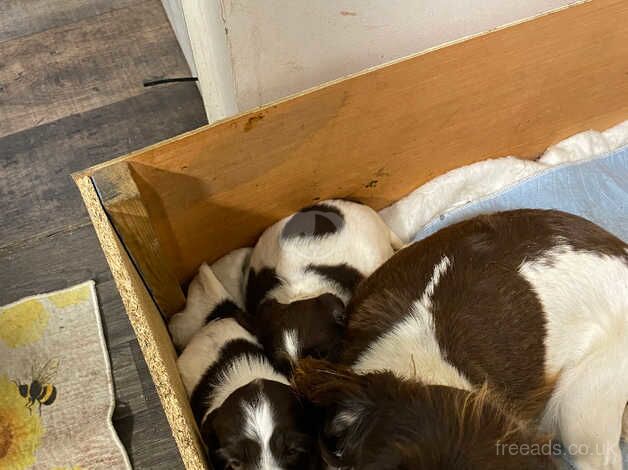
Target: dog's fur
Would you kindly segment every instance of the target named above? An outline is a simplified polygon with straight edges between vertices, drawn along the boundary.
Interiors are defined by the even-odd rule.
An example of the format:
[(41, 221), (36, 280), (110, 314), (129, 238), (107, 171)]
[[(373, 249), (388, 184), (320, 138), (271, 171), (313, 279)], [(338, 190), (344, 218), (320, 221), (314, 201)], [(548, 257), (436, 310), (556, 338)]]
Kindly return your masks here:
[(214, 263), (211, 268), (205, 262), (200, 266), (198, 273), (189, 284), (187, 294), (185, 309), (172, 316), (168, 325), (175, 347), (180, 351), (186, 346), (192, 336), (198, 331), (213, 317), (232, 314), (244, 308), (244, 288), (243, 283), (251, 252), (251, 248), (242, 248), (231, 252)]
[(371, 273), (392, 255), (402, 244), (375, 211), (364, 205), (342, 200), (330, 200), (316, 204), (278, 222), (264, 232), (253, 250), (246, 282), (246, 308), (256, 332), (276, 363), (284, 363), (309, 352), (327, 350), (341, 339), (344, 318), (341, 307), (347, 304), (359, 282)]
[(553, 468), (550, 458), (541, 456), (509, 455), (505, 452), (499, 459), (496, 454), (511, 444), (545, 447), (552, 444), (548, 439), (538, 435), (528, 423), (518, 418), (485, 386), (473, 392), (441, 385), (426, 385), (415, 380), (401, 379), (390, 372), (378, 372), (359, 375), (347, 368), (311, 358), (300, 361), (295, 374), (296, 385), (314, 405), (323, 409), (320, 444), (323, 456), (329, 465), (366, 470), (412, 470), (427, 469), (457, 470), (466, 469), (511, 470), (536, 470)]
[[(329, 452), (343, 463), (359, 457), (359, 468), (371, 468), (383, 454), (394, 468), (430, 468), (431, 455), (442, 457), (440, 449), (468, 435), (468, 429), (456, 434), (447, 423), (465, 416), (464, 401), (486, 387), (508, 407), (493, 407), (511, 417), (538, 425), (541, 432), (555, 433), (569, 449), (585, 444), (590, 451), (572, 455), (580, 469), (622, 469), (619, 441), (623, 415), (628, 399), (628, 247), (624, 242), (584, 219), (555, 211), (519, 210), (478, 217), (445, 229), (402, 250), (359, 286), (348, 309), (348, 330), (341, 361), (369, 379), (351, 387), (365, 390), (354, 396), (338, 391), (341, 405), (327, 406), (334, 399), (320, 398), (310, 390), (308, 379), (299, 381), (310, 398), (328, 408), (327, 429), (334, 429), (335, 422), (350, 423), (342, 432), (355, 438), (355, 448), (337, 448)], [(510, 468), (509, 457), (497, 455), (494, 446), (501, 434), (512, 435), (506, 418), (468, 448), (452, 468)], [(411, 409), (392, 408), (392, 412), (375, 414), (378, 425), (372, 423), (362, 392), (374, 403), (413, 402)], [(408, 381), (423, 388), (407, 399)], [(403, 442), (386, 438), (402, 427)], [(412, 424), (422, 416), (435, 417), (427, 424)], [(439, 438), (425, 439), (423, 434), (433, 428)], [(528, 442), (516, 433), (516, 442)]]
[[(256, 339), (238, 323), (237, 318), (243, 312), (228, 298), (209, 267), (203, 266), (198, 276), (205, 276), (213, 282), (198, 281), (208, 290), (203, 291), (205, 301), (214, 307), (206, 317), (207, 324), (191, 338), (177, 363), (182, 378), (189, 395), (192, 408), (215, 468), (220, 469), (254, 469), (261, 470), (317, 468), (317, 452), (312, 438), (311, 419), (286, 377), (274, 368)], [(226, 301), (232, 302), (229, 311), (223, 307)], [(194, 313), (189, 308), (184, 314)], [(176, 324), (184, 325), (183, 319)]]
[(213, 263), (212, 262), (211, 268), (215, 275), (232, 299), (241, 309), (245, 310), (245, 279), (251, 257), (252, 249), (247, 247), (234, 250), (225, 255)]
[(173, 342), (178, 350), (183, 350), (194, 334), (210, 321), (221, 317), (232, 316), (242, 311), (241, 310), (208, 265), (204, 262), (200, 267), (197, 275), (193, 279), (188, 287), (185, 309), (171, 317), (168, 326)]
[[(313, 299), (300, 300), (287, 304), (281, 304), (273, 299), (264, 302), (255, 316), (251, 319), (252, 325), (248, 327), (251, 331), (257, 331), (258, 339), (268, 353), (274, 360), (275, 366), (283, 373), (290, 375), (295, 363), (302, 357), (326, 358), (330, 360), (337, 360), (345, 328), (345, 307), (339, 298), (331, 294), (324, 294)], [(276, 332), (283, 332), (282, 336)]]

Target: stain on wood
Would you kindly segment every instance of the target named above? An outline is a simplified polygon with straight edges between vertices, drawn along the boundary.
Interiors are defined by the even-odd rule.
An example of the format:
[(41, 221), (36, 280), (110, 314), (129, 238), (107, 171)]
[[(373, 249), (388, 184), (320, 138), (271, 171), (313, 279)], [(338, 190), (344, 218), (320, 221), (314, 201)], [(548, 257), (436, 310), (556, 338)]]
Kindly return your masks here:
[(264, 114), (260, 114), (260, 115), (251, 116), (246, 122), (245, 126), (244, 127), (244, 131), (247, 132), (251, 130), (256, 123), (264, 118)]

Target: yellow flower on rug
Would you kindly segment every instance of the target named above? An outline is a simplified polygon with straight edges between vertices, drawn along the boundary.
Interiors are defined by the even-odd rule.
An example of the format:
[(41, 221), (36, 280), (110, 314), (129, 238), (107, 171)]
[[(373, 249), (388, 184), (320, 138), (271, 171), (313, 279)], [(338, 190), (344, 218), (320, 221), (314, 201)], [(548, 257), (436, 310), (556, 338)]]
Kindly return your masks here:
[(26, 300), (9, 306), (0, 308), (0, 340), (3, 340), (9, 346), (14, 348), (30, 344), (40, 339), (48, 324), (49, 314), (40, 301), (36, 299)]
[(90, 293), (90, 287), (86, 285), (81, 287), (73, 289), (63, 291), (49, 295), (48, 298), (56, 307), (61, 308), (65, 308), (79, 303), (89, 299)]
[(26, 399), (21, 396), (15, 383), (2, 374), (0, 378), (0, 468), (14, 469), (16, 470), (25, 469), (35, 464), (35, 453), (40, 444), (40, 440), (43, 433), (39, 415), (30, 411), (27, 407)]

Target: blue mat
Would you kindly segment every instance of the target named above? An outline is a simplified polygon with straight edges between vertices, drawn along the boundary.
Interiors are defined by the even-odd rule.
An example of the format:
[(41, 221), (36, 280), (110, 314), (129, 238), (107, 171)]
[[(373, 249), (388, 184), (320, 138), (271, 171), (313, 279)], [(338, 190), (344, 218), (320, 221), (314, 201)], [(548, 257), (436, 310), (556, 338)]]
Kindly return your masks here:
[(430, 222), (415, 236), (414, 240), (420, 240), (447, 226), (477, 215), (501, 211), (524, 208), (557, 209), (583, 217), (594, 222), (624, 240), (628, 240), (628, 147), (624, 147), (602, 157), (578, 163), (564, 164), (547, 170), (489, 197), (475, 201), (451, 211)]
[[(581, 216), (597, 224), (625, 241), (628, 240), (628, 147), (623, 147), (605, 156), (592, 160), (561, 165), (547, 170), (506, 189), (496, 194), (455, 209), (430, 222), (414, 237), (415, 241), (423, 239), (445, 227), (477, 215), (522, 208), (555, 209)], [(623, 443), (624, 468), (628, 470), (628, 443)], [(576, 468), (565, 458), (565, 464), (570, 468)]]

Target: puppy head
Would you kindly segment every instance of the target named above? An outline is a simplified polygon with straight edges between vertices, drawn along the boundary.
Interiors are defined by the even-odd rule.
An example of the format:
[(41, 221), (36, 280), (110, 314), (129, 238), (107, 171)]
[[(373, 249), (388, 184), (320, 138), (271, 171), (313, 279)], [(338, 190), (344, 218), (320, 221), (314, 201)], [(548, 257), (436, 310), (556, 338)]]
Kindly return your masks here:
[(313, 436), (313, 425), (306, 409), (290, 387), (278, 382), (267, 380), (256, 380), (237, 390), (229, 396), (222, 405), (207, 416), (201, 427), (201, 434), (208, 447), (210, 458), (216, 470), (268, 470), (280, 468), (285, 470), (318, 468), (320, 461)]
[(294, 377), (297, 387), (302, 394), (321, 410), (322, 420), (319, 424), (321, 454), (328, 465), (344, 468), (357, 468), (367, 470), (420, 469), (511, 469), (515, 470), (553, 468), (549, 458), (526, 455), (508, 455), (499, 444), (543, 444), (519, 422), (507, 414), (502, 407), (494, 405), (485, 391), (474, 393), (443, 386), (426, 386), (416, 382), (404, 381), (387, 372), (356, 375), (347, 369), (324, 362), (307, 359), (300, 362)]
[(343, 302), (333, 294), (324, 294), (319, 297), (297, 301), (287, 304), (282, 304), (274, 300), (267, 300), (261, 305), (256, 314), (254, 320), (257, 337), (276, 367), (284, 373), (290, 375), (294, 365), (299, 358), (310, 357), (333, 360), (340, 347), (345, 328), (345, 308)]

